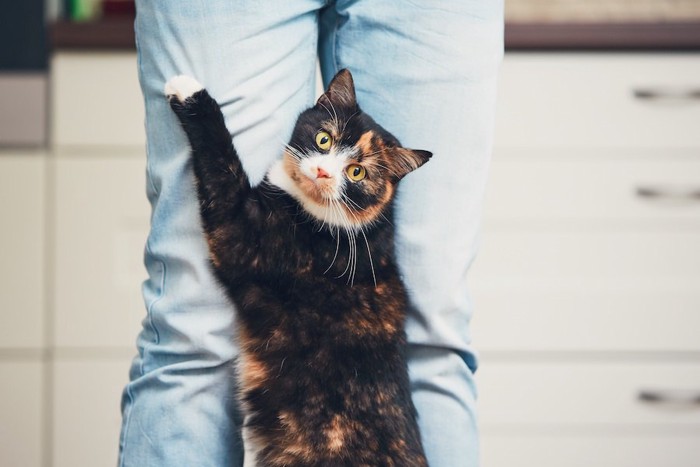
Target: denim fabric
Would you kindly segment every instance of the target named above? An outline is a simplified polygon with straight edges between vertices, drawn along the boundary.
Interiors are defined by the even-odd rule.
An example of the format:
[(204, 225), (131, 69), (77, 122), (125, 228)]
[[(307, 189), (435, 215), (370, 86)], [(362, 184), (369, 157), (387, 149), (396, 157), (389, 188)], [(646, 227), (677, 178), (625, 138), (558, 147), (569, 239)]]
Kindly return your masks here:
[(202, 234), (187, 142), (163, 95), (164, 83), (177, 73), (195, 76), (220, 103), (242, 161), (253, 182), (261, 180), (269, 164), (278, 158), (299, 112), (314, 102), (316, 60), (318, 56), (325, 84), (339, 69), (347, 66), (354, 74), (360, 106), (408, 146), (433, 151), (434, 157), (427, 165), (401, 182), (396, 219), (399, 263), (413, 303), (408, 322), (410, 374), (423, 438), (430, 464), (437, 467), (478, 466), (478, 443), (473, 373), (477, 367), (469, 330), (472, 309), (465, 277), (475, 254), (480, 211), (491, 147), (497, 71), (502, 55), (502, 1), (476, 0), (411, 1), (365, 0), (327, 2), (319, 0), (137, 0), (136, 29), (140, 79), (146, 106), (148, 196), (154, 210), (144, 258), (149, 276), (142, 287), (147, 313), (137, 342), (138, 350), (122, 400), (123, 423), (120, 444), (120, 467), (241, 467), (243, 458), (232, 368), (237, 351), (233, 342), (236, 315), (209, 270), (206, 245)]

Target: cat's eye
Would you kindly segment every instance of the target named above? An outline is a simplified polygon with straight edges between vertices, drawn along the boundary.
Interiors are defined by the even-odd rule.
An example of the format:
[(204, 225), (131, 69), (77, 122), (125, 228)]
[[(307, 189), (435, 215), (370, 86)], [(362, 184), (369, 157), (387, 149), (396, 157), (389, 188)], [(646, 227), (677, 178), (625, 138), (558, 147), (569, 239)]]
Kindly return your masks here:
[(346, 173), (349, 179), (355, 182), (362, 180), (366, 177), (366, 170), (363, 166), (356, 164), (350, 164), (346, 169)]
[(319, 148), (323, 150), (327, 150), (331, 148), (332, 142), (332, 138), (330, 134), (324, 131), (321, 131), (316, 134), (315, 140), (316, 144)]

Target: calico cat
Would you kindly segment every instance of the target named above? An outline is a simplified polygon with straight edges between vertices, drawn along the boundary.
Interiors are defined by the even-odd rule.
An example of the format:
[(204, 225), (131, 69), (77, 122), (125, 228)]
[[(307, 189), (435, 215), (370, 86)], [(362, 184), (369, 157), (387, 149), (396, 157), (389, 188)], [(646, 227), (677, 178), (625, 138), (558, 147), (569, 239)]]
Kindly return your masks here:
[(238, 312), (239, 376), (240, 394), (246, 417), (244, 430), (256, 449), (256, 465), (263, 467), (349, 467), (372, 466), (427, 467), (416, 420), (407, 371), (405, 326), (407, 295), (395, 262), (392, 202), (400, 179), (429, 160), (431, 152), (401, 148), (399, 141), (359, 108), (350, 71), (341, 70), (314, 106), (301, 113), (281, 159), (273, 165), (261, 184), (252, 187), (235, 150), (218, 104), (195, 79), (182, 75), (169, 80), (164, 90), (190, 142), (202, 218), (213, 270)]

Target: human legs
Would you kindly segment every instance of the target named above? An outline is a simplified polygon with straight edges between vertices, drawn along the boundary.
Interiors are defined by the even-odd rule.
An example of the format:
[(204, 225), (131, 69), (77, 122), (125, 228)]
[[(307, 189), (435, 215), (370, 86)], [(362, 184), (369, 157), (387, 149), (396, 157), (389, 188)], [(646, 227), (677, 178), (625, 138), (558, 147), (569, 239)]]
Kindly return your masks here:
[(319, 49), (324, 80), (328, 81), (339, 69), (348, 67), (354, 75), (360, 106), (400, 139), (404, 146), (432, 151), (434, 155), (430, 162), (403, 181), (397, 201), (397, 250), (400, 266), (414, 306), (407, 327), (410, 344), (409, 365), (421, 430), (430, 466), (478, 466), (478, 442), (476, 429), (475, 390), (472, 375), (477, 365), (470, 344), (469, 325), (472, 309), (467, 290), (466, 273), (475, 255), (481, 204), (491, 150), (497, 71), (502, 55), (502, 5), (501, 1), (451, 0), (436, 2), (373, 0), (339, 0), (322, 15)]
[(254, 0), (192, 2), (185, 0), (137, 0), (136, 30), (139, 56), (139, 75), (146, 107), (148, 197), (152, 205), (151, 231), (146, 245), (145, 262), (149, 276), (142, 287), (147, 311), (137, 343), (139, 354), (134, 360), (122, 404), (123, 420), (120, 448), (120, 467), (240, 466), (242, 459), (231, 367), (236, 351), (233, 342), (234, 312), (210, 272), (207, 259), (207, 247), (202, 234), (187, 141), (163, 94), (164, 83), (175, 74), (189, 74), (201, 81), (221, 104), (228, 125), (251, 181), (259, 181), (288, 138), (297, 115), (313, 100), (317, 31), (318, 0), (270, 0), (263, 5)]

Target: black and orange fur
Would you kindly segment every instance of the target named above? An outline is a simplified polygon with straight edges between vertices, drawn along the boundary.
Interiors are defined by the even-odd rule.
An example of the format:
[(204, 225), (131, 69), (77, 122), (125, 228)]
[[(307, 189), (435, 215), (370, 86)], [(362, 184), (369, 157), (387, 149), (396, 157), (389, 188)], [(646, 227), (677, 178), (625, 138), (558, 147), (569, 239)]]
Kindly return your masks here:
[[(348, 184), (346, 194), (354, 201), (345, 207), (363, 228), (354, 231), (332, 226), (308, 214), (297, 200), (265, 179), (259, 186), (250, 186), (217, 103), (202, 89), (182, 101), (169, 95), (170, 102), (190, 141), (204, 230), (208, 241), (213, 270), (238, 310), (239, 380), (243, 405), (247, 416), (246, 426), (258, 449), (257, 466), (338, 467), (384, 466), (409, 467), (427, 466), (416, 421), (407, 374), (405, 323), (408, 298), (394, 259), (393, 197), (399, 179), (428, 160), (431, 153), (402, 148), (397, 140), (357, 107), (351, 73), (341, 70), (317, 104), (300, 115), (288, 148), (302, 149), (312, 144), (318, 128), (330, 128), (337, 144), (358, 150), (356, 160), (368, 166), (367, 183)], [(286, 151), (285, 167), (294, 179), (294, 156)]]

